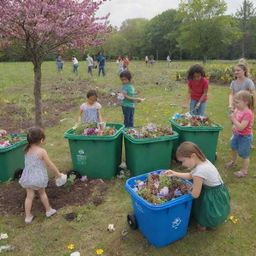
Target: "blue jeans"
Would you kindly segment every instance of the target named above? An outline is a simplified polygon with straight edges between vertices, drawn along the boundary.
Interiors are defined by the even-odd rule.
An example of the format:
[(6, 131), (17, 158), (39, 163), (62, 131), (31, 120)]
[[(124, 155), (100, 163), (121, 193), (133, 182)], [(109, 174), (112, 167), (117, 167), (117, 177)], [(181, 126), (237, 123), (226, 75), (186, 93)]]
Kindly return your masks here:
[(63, 68), (63, 63), (57, 63), (57, 68), (59, 73)]
[(100, 75), (102, 71), (103, 76), (107, 75), (105, 73), (105, 66), (99, 66), (98, 76), (100, 76)]
[(196, 105), (199, 101), (191, 99), (190, 104), (190, 113), (193, 115), (198, 115), (203, 116), (205, 115), (206, 107), (206, 102), (201, 102), (199, 109), (195, 109)]
[(248, 158), (250, 155), (251, 146), (252, 140), (253, 139), (252, 135), (243, 135), (235, 134), (235, 132), (231, 138), (231, 147), (233, 150), (237, 150), (238, 154), (241, 158)]
[(92, 72), (93, 66), (88, 66), (88, 74), (92, 75)]
[(73, 67), (73, 73), (77, 73), (78, 71), (78, 64), (74, 64)]
[(129, 127), (133, 127), (134, 125), (134, 110), (136, 110), (132, 107), (130, 107), (122, 106), (122, 109), (124, 117), (124, 124), (126, 128)]

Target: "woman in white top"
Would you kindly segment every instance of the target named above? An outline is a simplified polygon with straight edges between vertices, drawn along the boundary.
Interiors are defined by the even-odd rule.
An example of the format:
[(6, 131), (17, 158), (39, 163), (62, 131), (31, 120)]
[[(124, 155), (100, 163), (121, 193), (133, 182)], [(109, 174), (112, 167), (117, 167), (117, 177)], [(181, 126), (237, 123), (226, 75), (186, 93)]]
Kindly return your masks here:
[(78, 73), (78, 61), (75, 56), (72, 57), (73, 69), (73, 73)]

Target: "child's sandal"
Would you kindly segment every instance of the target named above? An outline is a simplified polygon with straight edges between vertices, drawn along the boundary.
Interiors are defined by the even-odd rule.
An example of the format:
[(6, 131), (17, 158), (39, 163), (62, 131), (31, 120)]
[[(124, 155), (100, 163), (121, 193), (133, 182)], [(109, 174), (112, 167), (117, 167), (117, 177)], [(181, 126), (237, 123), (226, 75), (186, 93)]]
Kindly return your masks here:
[(248, 174), (248, 173), (242, 170), (235, 172), (234, 175), (239, 178), (243, 178), (247, 176)]

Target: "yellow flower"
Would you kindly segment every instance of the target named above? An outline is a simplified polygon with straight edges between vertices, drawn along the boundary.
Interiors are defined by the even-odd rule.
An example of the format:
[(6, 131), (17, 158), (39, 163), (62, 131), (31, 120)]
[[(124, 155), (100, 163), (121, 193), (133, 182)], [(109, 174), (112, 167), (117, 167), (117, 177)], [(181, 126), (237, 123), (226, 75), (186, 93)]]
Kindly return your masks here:
[(73, 244), (69, 244), (67, 247), (68, 249), (73, 250), (75, 247), (75, 245)]
[(229, 218), (230, 222), (231, 220), (233, 224), (237, 224), (238, 220), (238, 219), (233, 216), (230, 216)]
[(104, 250), (103, 252), (103, 249), (97, 249), (96, 252), (97, 255), (99, 255), (103, 254)]

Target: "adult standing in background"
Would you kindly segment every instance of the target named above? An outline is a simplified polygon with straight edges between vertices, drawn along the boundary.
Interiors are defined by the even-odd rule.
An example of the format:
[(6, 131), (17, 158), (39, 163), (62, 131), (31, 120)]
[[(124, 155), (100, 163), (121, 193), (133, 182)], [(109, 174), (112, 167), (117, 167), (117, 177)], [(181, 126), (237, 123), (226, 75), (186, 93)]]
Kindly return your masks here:
[(229, 96), (229, 106), (230, 110), (234, 110), (233, 98), (235, 94), (239, 92), (239, 91), (246, 90), (250, 92), (254, 98), (255, 100), (255, 86), (252, 80), (248, 78), (249, 74), (248, 64), (245, 62), (240, 62), (236, 65), (235, 70), (235, 80), (232, 81), (230, 86), (231, 92)]
[(105, 58), (102, 53), (99, 53), (98, 58), (97, 56), (98, 68), (98, 75), (99, 77), (102, 71), (103, 76), (107, 75), (106, 74), (105, 69)]
[(92, 76), (93, 75), (92, 72), (94, 64), (94, 61), (92, 57), (88, 54), (86, 59), (88, 66), (88, 74), (90, 74)]
[(167, 63), (167, 66), (170, 67), (171, 59), (169, 55), (168, 55), (166, 59)]
[(78, 61), (76, 57), (74, 56), (72, 56), (73, 69), (73, 73), (76, 73), (77, 75), (78, 71)]
[(61, 72), (63, 70), (63, 66), (64, 62), (61, 56), (58, 56), (56, 59), (56, 63), (58, 72)]

